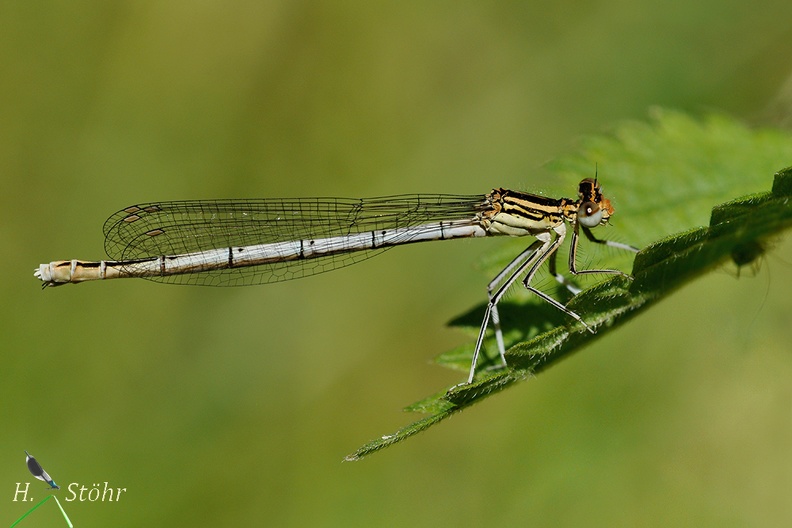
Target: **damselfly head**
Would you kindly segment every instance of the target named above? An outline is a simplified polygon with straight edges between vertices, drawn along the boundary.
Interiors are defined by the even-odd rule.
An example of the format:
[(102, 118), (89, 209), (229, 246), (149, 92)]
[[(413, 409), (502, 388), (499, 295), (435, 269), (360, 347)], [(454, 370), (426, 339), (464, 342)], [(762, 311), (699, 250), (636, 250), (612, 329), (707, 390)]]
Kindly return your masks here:
[(609, 200), (603, 197), (601, 192), (601, 188), (596, 179), (587, 178), (581, 181), (579, 185), (579, 200), (580, 204), (577, 213), (578, 220), (583, 227), (591, 228), (606, 224), (609, 218), (614, 212), (614, 210)]
[(579, 199), (581, 203), (590, 202), (599, 203), (602, 199), (601, 187), (596, 179), (586, 178), (579, 183)]

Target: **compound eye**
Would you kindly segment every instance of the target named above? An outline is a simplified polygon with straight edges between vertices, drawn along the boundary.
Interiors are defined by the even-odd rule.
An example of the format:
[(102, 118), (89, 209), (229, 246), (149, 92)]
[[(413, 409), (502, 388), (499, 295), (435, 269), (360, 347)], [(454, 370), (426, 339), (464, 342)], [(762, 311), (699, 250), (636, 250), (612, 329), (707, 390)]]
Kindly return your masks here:
[(592, 228), (597, 226), (601, 223), (603, 216), (603, 211), (595, 202), (585, 202), (578, 208), (578, 220), (583, 227)]

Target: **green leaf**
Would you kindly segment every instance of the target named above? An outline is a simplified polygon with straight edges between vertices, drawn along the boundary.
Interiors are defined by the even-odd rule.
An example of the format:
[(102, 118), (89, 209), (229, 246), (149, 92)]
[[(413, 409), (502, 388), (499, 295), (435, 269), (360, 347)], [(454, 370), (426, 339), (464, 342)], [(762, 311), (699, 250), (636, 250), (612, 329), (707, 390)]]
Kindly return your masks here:
[[(729, 261), (741, 267), (750, 264), (764, 253), (765, 240), (792, 226), (792, 167), (776, 173), (771, 191), (747, 196), (715, 206), (729, 198), (765, 188), (773, 171), (792, 163), (792, 136), (780, 130), (752, 130), (724, 116), (710, 116), (700, 121), (679, 113), (654, 110), (652, 123), (625, 123), (610, 136), (586, 138), (579, 153), (553, 163), (550, 169), (573, 188), (597, 164), (601, 171), (600, 178), (623, 221), (617, 221), (619, 240), (649, 244), (633, 259), (633, 280), (617, 276), (595, 283), (571, 299), (567, 305), (598, 331), (594, 336), (559, 311), (533, 297), (524, 295), (500, 306), (507, 345), (508, 368), (488, 372), (485, 364), (480, 362), (477, 381), (469, 385), (459, 385), (425, 399), (405, 409), (430, 415), (362, 447), (345, 459), (356, 460), (405, 439), (515, 383), (530, 378), (632, 318), (689, 281)], [(468, 370), (473, 350), (472, 344), (455, 349), (437, 358), (440, 364), (464, 371)], [(451, 324), (475, 334), (482, 320), (483, 304), (453, 320)], [(489, 256), (482, 267), (495, 274), (526, 244), (517, 248), (509, 243), (511, 251), (499, 251), (496, 257)], [(608, 262), (625, 262), (614, 254)], [(709, 215), (709, 227), (695, 227), (706, 222)]]

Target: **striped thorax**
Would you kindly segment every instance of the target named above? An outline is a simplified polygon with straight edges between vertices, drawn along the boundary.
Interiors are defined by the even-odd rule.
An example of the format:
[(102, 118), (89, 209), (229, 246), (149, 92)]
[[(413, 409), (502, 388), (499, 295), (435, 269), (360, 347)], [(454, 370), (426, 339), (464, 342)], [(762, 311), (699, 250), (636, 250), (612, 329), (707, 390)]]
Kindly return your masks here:
[(551, 230), (566, 221), (574, 225), (578, 222), (585, 227), (590, 228), (605, 224), (614, 211), (609, 201), (602, 196), (600, 185), (593, 179), (585, 179), (579, 184), (579, 200), (572, 200), (565, 198), (557, 199), (500, 188), (492, 191), (487, 197), (492, 209), (482, 214), (482, 222), (490, 235), (522, 236), (533, 235)]

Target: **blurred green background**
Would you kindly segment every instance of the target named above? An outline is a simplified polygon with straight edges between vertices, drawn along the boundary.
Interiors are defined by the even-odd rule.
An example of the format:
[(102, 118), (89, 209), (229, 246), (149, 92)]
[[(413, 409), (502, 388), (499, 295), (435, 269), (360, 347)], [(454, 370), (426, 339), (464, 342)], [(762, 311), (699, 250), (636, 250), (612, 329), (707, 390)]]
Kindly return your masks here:
[[(309, 279), (261, 287), (215, 289), (118, 280), (41, 291), (31, 272), (41, 261), (103, 257), (101, 224), (110, 213), (135, 202), (195, 198), (301, 196), (370, 196), (414, 192), (484, 193), (496, 186), (574, 195), (548, 178), (541, 164), (574, 148), (578, 138), (628, 118), (644, 119), (653, 104), (695, 112), (718, 108), (753, 123), (784, 122), (784, 86), (792, 72), (792, 3), (777, 1), (553, 1), (522, 2), (3, 2), (0, 6), (0, 249), (2, 360), (0, 371), (0, 524), (9, 525), (34, 503), (12, 502), (17, 482), (31, 482), (30, 497), (42, 499), (46, 490), (25, 471), (23, 450), (28, 449), (63, 488), (58, 495), (76, 526), (370, 526), (527, 525), (546, 526), (776, 526), (792, 524), (792, 363), (788, 341), (791, 245), (777, 242), (755, 277), (716, 271), (542, 376), (420, 435), (357, 464), (340, 461), (361, 444), (410, 421), (400, 408), (465, 376), (430, 364), (430, 358), (471, 338), (444, 323), (483, 300), (488, 277), (476, 270), (477, 259), (498, 240), (404, 247), (366, 263)], [(119, 502), (65, 502), (69, 483), (105, 483), (128, 490)], [(19, 526), (52, 526), (62, 522), (52, 500)]]

